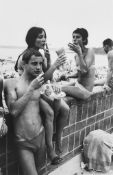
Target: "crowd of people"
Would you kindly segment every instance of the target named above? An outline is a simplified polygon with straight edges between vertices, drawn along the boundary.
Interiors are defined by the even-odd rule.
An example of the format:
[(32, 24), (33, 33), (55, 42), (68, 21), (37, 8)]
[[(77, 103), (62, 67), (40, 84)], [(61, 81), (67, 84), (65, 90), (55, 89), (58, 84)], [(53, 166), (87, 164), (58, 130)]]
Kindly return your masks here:
[[(1, 87), (0, 90), (0, 94), (4, 91), (5, 101), (9, 111), (13, 118), (15, 137), (15, 144), (17, 148), (18, 155), (23, 173), (26, 175), (38, 175), (36, 164), (36, 160), (39, 160), (35, 157), (43, 156), (45, 147), (46, 146), (48, 155), (51, 161), (51, 164), (55, 165), (59, 164), (62, 160), (61, 155), (62, 152), (61, 139), (63, 129), (66, 125), (68, 119), (69, 113), (69, 107), (64, 98), (65, 95), (70, 96), (84, 100), (89, 98), (93, 92), (93, 87), (98, 84), (99, 85), (103, 85), (104, 90), (109, 90), (112, 88), (113, 62), (113, 41), (109, 38), (103, 41), (103, 48), (108, 55), (108, 66), (107, 79), (102, 82), (95, 82), (95, 56), (94, 52), (92, 48), (87, 48), (88, 40), (88, 31), (83, 28), (79, 28), (75, 29), (72, 33), (72, 43), (68, 44), (69, 49), (73, 51), (75, 55), (74, 59), (76, 64), (77, 70), (75, 73), (68, 75), (64, 75), (59, 78), (59, 81), (63, 80), (64, 84), (54, 83), (53, 78), (53, 74), (55, 70), (59, 69), (59, 67), (65, 64), (67, 58), (65, 52), (59, 54), (55, 62), (51, 65), (51, 57), (47, 43), (47, 37), (46, 33), (44, 29), (39, 27), (33, 27), (28, 30), (25, 40), (27, 44), (27, 48), (20, 54), (16, 62), (15, 66), (15, 70), (20, 75), (16, 78), (5, 79), (4, 83), (2, 79), (0, 82)], [(3, 122), (0, 129), (0, 137), (4, 136), (8, 130), (5, 122)], [(55, 137), (56, 149), (54, 149), (53, 142), (54, 126), (55, 122)], [(2, 99), (2, 95), (0, 95), (0, 102), (0, 106), (3, 110)], [(73, 81), (66, 81), (72, 78), (75, 80)], [(42, 48), (43, 53), (39, 52)], [(3, 117), (1, 114), (1, 118)]]

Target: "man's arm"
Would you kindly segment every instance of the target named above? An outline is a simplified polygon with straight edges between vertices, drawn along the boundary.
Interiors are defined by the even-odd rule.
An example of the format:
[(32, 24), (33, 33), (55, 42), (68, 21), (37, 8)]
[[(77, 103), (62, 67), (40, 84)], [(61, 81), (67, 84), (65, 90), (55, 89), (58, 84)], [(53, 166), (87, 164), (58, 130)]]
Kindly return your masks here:
[(33, 89), (29, 88), (28, 89), (24, 95), (20, 98), (18, 100), (17, 96), (16, 89), (14, 85), (15, 84), (17, 83), (15, 82), (10, 79), (11, 80), (7, 80), (9, 81), (4, 83), (4, 88), (5, 100), (10, 113), (11, 113), (12, 116), (17, 117), (21, 114), (29, 101), (33, 92)]
[(110, 79), (112, 78), (113, 72), (113, 53), (111, 52), (109, 52), (108, 55), (108, 67), (107, 76), (104, 86), (109, 86)]
[(37, 78), (32, 81), (28, 88), (23, 96), (18, 99), (16, 91), (16, 87), (15, 85), (17, 82), (16, 78), (15, 80), (13, 80), (11, 79), (6, 82), (5, 83), (4, 87), (4, 91), (6, 103), (10, 113), (11, 113), (12, 116), (17, 117), (21, 114), (31, 98), (32, 94), (33, 94), (34, 90), (39, 89), (44, 82), (43, 76), (42, 78), (41, 76)]
[(109, 86), (110, 79), (112, 78), (112, 71), (109, 69), (108, 68), (106, 80), (104, 86), (106, 85)]

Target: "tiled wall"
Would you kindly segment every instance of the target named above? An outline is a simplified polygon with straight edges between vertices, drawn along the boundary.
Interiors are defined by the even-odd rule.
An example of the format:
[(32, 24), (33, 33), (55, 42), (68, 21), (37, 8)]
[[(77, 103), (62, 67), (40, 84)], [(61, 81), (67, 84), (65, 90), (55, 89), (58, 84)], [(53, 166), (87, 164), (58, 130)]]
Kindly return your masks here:
[[(67, 125), (64, 129), (62, 136), (62, 140), (63, 156), (64, 160), (66, 160), (74, 156), (80, 152), (81, 150), (83, 140), (86, 135), (91, 131), (96, 129), (100, 129), (112, 132), (113, 128), (113, 93), (111, 90), (108, 94), (104, 94), (104, 92), (100, 92), (93, 94), (89, 100), (81, 101), (83, 100), (77, 100), (67, 96), (66, 100), (70, 107), (70, 111), (69, 118)], [(17, 155), (15, 152), (15, 146), (13, 140), (13, 126), (11, 122), (11, 116), (8, 114), (6, 114), (7, 122), (9, 127), (9, 131), (7, 135), (4, 138), (0, 139), (0, 166), (3, 173), (3, 175), (18, 175), (18, 174), (22, 175), (18, 166), (17, 159)], [(48, 169), (47, 164), (42, 167), (42, 168), (40, 172), (44, 171)], [(40, 173), (38, 174), (42, 174), (44, 173)]]

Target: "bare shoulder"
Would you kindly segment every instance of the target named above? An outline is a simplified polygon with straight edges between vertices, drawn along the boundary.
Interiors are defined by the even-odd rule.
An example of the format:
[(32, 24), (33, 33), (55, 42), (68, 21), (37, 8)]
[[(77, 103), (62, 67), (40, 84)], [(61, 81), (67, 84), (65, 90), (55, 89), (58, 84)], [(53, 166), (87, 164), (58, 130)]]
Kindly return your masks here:
[(108, 52), (108, 58), (112, 58), (113, 60), (113, 50), (112, 50)]
[(88, 48), (88, 53), (94, 55), (94, 49), (92, 48)]
[(9, 79), (5, 79), (4, 82), (4, 89), (10, 89), (8, 88), (13, 89), (15, 88), (18, 81), (18, 78), (11, 78)]
[(4, 82), (4, 95), (7, 106), (11, 105), (9, 104), (11, 103), (17, 99), (16, 90), (15, 92), (18, 80), (18, 78), (12, 78), (10, 79), (6, 79)]
[(87, 62), (89, 66), (93, 65), (95, 62), (95, 56), (94, 49), (92, 48), (88, 48), (88, 53), (86, 59)]

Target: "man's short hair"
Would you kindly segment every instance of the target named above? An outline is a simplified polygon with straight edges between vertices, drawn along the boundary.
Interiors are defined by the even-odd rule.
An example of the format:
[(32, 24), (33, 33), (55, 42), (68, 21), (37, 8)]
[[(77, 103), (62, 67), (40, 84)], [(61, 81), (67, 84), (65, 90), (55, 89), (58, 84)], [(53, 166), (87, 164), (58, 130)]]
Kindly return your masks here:
[(113, 46), (113, 41), (109, 38), (105, 39), (103, 42), (103, 46), (107, 45), (111, 47)]
[(41, 53), (37, 50), (32, 48), (28, 49), (27, 50), (23, 55), (22, 60), (26, 63), (24, 64), (28, 64), (29, 60), (30, 60), (32, 55), (39, 57), (43, 57)]

